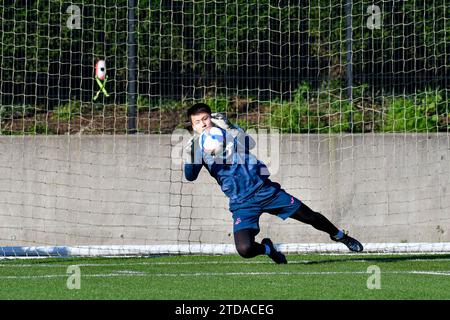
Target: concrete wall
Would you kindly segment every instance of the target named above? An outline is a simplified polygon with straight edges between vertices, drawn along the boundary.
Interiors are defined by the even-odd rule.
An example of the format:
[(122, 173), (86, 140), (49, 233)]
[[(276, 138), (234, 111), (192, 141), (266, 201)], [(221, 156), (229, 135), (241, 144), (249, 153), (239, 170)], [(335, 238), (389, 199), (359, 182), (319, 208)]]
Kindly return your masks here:
[[(227, 200), (214, 180), (203, 170), (197, 182), (191, 183), (183, 179), (180, 162), (173, 160), (174, 143), (168, 135), (136, 136), (54, 136), (0, 137), (0, 246), (21, 245), (57, 245), (122, 244), (232, 243), (232, 222)], [(420, 135), (367, 135), (285, 135), (281, 137), (280, 168), (272, 177), (289, 192), (365, 242), (433, 242), (450, 241), (450, 136), (446, 134)], [(261, 237), (269, 235), (277, 242), (329, 242), (328, 236), (296, 221), (285, 221), (264, 213), (261, 219)]]

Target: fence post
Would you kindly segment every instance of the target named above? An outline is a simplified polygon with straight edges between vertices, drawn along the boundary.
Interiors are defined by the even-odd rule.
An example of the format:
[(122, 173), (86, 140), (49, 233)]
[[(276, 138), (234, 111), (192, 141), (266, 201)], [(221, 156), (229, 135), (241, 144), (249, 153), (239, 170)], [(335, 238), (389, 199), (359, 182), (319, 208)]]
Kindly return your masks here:
[(128, 24), (127, 41), (128, 63), (127, 99), (128, 120), (127, 131), (128, 134), (132, 134), (136, 133), (136, 124), (137, 112), (136, 108), (137, 98), (137, 52), (137, 47), (135, 35), (135, 22), (136, 24), (135, 16), (136, 0), (128, 0)]
[(346, 76), (347, 94), (350, 105), (350, 113), (349, 118), (350, 132), (353, 132), (353, 66), (352, 37), (352, 0), (347, 0), (345, 5), (346, 25)]

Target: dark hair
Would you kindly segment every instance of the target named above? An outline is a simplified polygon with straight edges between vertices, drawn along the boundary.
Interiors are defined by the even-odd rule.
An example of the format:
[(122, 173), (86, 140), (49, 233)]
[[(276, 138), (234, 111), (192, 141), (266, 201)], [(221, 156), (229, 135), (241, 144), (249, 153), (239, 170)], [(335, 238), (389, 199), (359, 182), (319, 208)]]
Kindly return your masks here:
[(211, 110), (209, 106), (207, 104), (203, 103), (196, 103), (187, 110), (187, 116), (190, 122), (191, 120), (191, 116), (194, 115), (202, 113), (209, 113), (207, 114), (211, 115)]

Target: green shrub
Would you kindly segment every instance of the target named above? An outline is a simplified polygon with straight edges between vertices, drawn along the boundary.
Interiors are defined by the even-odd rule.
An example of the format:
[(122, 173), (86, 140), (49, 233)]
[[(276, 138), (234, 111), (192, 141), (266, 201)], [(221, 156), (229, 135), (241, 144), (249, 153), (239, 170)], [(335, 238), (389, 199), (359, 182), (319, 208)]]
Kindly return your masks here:
[(29, 127), (25, 128), (24, 134), (29, 135), (45, 134), (49, 134), (51, 132), (47, 132), (49, 131), (48, 125), (44, 123), (35, 123), (34, 125)]
[(219, 95), (217, 96), (204, 98), (202, 102), (205, 103), (210, 106), (212, 112), (219, 112), (226, 113), (231, 110), (229, 110), (229, 98), (223, 95)]
[(350, 110), (350, 103), (346, 100), (337, 95), (331, 95), (330, 91), (322, 88), (317, 92), (310, 91), (309, 87), (306, 83), (302, 83), (294, 93), (292, 101), (288, 102), (277, 102), (272, 109), (271, 115), (267, 121), (268, 126), (279, 128), (281, 132), (288, 133), (337, 133), (350, 130), (349, 120)]
[(383, 121), (382, 131), (387, 132), (430, 132), (439, 130), (439, 115), (447, 113), (441, 92), (437, 91), (426, 91), (422, 93), (418, 93), (416, 96), (410, 97), (402, 96), (385, 98), (385, 102), (386, 110)]
[(69, 121), (75, 117), (76, 116), (81, 116), (82, 112), (82, 103), (79, 101), (74, 101), (70, 100), (67, 104), (61, 105), (53, 111), (53, 117), (59, 120), (60, 121)]
[(31, 116), (29, 115), (34, 115), (36, 111), (39, 111), (39, 108), (37, 108), (33, 105), (1, 105), (0, 108), (0, 120), (2, 121), (9, 120), (26, 117)]

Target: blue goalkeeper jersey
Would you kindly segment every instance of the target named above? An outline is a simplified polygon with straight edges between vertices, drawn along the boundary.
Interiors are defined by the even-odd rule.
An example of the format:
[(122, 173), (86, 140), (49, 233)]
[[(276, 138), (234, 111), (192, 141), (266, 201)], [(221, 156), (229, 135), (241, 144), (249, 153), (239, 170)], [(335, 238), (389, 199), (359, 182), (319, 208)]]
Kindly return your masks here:
[(225, 194), (230, 199), (230, 203), (238, 203), (244, 201), (258, 190), (263, 184), (270, 174), (265, 164), (257, 159), (249, 150), (253, 147), (254, 143), (253, 139), (247, 135), (240, 127), (234, 126), (233, 128), (237, 134), (232, 135), (229, 131), (222, 130), (225, 137), (223, 152), (214, 157), (203, 152), (200, 148), (195, 148), (194, 164), (185, 163), (184, 168), (186, 179), (190, 181), (196, 180), (200, 171), (203, 166), (207, 169), (211, 176), (216, 179), (222, 190)]

